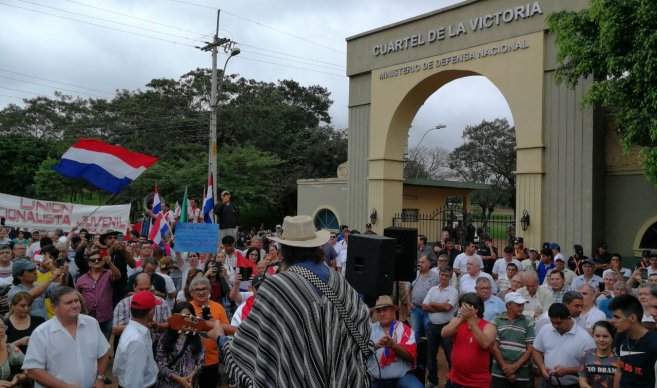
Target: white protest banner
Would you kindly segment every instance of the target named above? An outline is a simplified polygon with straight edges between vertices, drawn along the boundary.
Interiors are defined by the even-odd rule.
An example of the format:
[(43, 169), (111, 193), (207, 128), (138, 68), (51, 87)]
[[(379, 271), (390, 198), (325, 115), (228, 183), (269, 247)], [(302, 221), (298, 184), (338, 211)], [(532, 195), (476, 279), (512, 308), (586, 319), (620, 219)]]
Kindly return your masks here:
[(75, 225), (80, 229), (85, 228), (91, 233), (103, 233), (109, 230), (125, 232), (130, 224), (129, 219), (131, 204), (102, 206), (84, 205), (21, 197), (5, 194), (0, 194), (0, 218), (4, 219), (6, 226), (25, 227), (33, 229), (53, 230), (59, 228), (69, 232)]

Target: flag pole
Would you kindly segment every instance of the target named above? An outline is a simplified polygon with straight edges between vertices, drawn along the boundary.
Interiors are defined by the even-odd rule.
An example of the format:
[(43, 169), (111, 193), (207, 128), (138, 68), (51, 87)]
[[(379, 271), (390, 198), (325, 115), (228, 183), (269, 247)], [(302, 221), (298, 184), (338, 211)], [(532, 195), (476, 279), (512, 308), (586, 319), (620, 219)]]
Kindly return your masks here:
[(112, 193), (109, 197), (102, 201), (91, 213), (86, 216), (73, 227), (77, 228), (83, 223), (91, 216), (97, 211), (114, 197), (117, 193)]

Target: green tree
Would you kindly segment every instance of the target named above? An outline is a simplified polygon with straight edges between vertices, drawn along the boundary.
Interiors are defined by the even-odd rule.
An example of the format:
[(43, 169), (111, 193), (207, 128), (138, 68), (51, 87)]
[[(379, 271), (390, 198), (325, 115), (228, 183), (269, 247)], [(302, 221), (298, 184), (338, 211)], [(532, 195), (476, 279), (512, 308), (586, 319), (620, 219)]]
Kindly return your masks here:
[(657, 185), (657, 89), (657, 9), (653, 1), (646, 0), (591, 0), (589, 8), (577, 12), (563, 11), (548, 16), (548, 25), (555, 35), (558, 47), (557, 60), (559, 65), (556, 72), (557, 80), (571, 86), (578, 84), (583, 78), (591, 78), (592, 84), (582, 100), (585, 105), (597, 105), (610, 109), (615, 116), (624, 149), (628, 152), (631, 146), (640, 146), (646, 177)]
[(34, 196), (40, 199), (53, 200), (66, 200), (67, 202), (76, 200), (77, 195), (81, 189), (80, 184), (72, 184), (74, 180), (64, 177), (60, 174), (51, 168), (58, 164), (59, 159), (49, 158), (42, 161), (34, 175)]
[(464, 144), (453, 150), (450, 155), (449, 166), (461, 180), (474, 183), (485, 183), (493, 186), (494, 191), (501, 192), (499, 196), (487, 195), (481, 195), (482, 200), (481, 204), (490, 208), (490, 199), (496, 198), (501, 199), (507, 197), (510, 203), (515, 207), (515, 188), (516, 180), (514, 172), (516, 165), (516, 153), (515, 149), (516, 143), (514, 127), (510, 126), (507, 120), (498, 118), (492, 121), (483, 120), (479, 125), (466, 127), (463, 134)]
[[(41, 142), (39, 149), (48, 149), (46, 154), (20, 152), (21, 157), (35, 159), (18, 165), (26, 172), (23, 181), (15, 180), (16, 193), (27, 194), (26, 188), (33, 191), (33, 178), (39, 171), (39, 193), (55, 197), (58, 190), (47, 194), (47, 182), (51, 177), (45, 163), (40, 169), (41, 162), (49, 157), (57, 158), (80, 137), (92, 137), (158, 157), (159, 161), (121, 193), (111, 198), (110, 204), (131, 201), (134, 209), (141, 210), (143, 199), (157, 183), (160, 194), (171, 202), (181, 198), (185, 187), (189, 187), (192, 196), (200, 196), (207, 181), (207, 161), (210, 108), (209, 99), (211, 86), (209, 69), (195, 69), (177, 79), (152, 79), (143, 89), (118, 91), (112, 99), (75, 99), (58, 93), (54, 98), (40, 97), (30, 100), (22, 107), (12, 105), (0, 111), (0, 142), (21, 133)], [(303, 86), (294, 81), (263, 82), (232, 75), (220, 77), (218, 135), (219, 186), (230, 190), (239, 206), (254, 208), (260, 206), (279, 217), (296, 212), (296, 179), (334, 176), (337, 166), (347, 159), (347, 141), (344, 131), (337, 131), (330, 126), (331, 119), (328, 112), (332, 102), (326, 88), (317, 85)], [(67, 187), (80, 189), (63, 195), (62, 201), (83, 194), (107, 199), (107, 194), (79, 181), (62, 178)], [(5, 160), (12, 160), (16, 154), (2, 148), (0, 155), (7, 154)], [(11, 165), (7, 162), (7, 170), (1, 171), (9, 178)]]
[(0, 136), (0, 181), (2, 181), (2, 193), (24, 196), (32, 196), (34, 193), (34, 174), (41, 164), (43, 160), (53, 153), (53, 149), (57, 148), (57, 144), (28, 135), (11, 134)]

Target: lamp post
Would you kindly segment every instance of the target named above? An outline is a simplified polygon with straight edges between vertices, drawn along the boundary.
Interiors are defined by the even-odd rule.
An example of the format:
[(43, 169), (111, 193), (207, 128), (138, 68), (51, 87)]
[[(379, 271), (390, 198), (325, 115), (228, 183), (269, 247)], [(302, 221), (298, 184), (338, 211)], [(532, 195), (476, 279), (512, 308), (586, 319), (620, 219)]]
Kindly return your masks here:
[[(212, 73), (211, 100), (210, 139), (209, 162), (209, 168), (213, 183), (213, 200), (217, 202), (217, 188), (218, 184), (217, 177), (217, 116), (218, 107), (217, 98), (220, 86), (217, 82), (217, 51), (215, 46), (212, 55)], [(231, 49), (223, 67), (222, 74), (222, 81), (225, 75), (226, 66), (231, 58), (239, 54), (242, 51), (237, 47)]]
[[(421, 138), (420, 139), (420, 140), (414, 148), (414, 153), (412, 158), (409, 159), (416, 161), (414, 162), (418, 163), (416, 159), (418, 154), (418, 148), (428, 133), (434, 130), (436, 130), (446, 128), (446, 125), (442, 124), (439, 124), (434, 127), (427, 129)], [(419, 173), (419, 169), (416, 169), (415, 179), (416, 178), (417, 178)]]

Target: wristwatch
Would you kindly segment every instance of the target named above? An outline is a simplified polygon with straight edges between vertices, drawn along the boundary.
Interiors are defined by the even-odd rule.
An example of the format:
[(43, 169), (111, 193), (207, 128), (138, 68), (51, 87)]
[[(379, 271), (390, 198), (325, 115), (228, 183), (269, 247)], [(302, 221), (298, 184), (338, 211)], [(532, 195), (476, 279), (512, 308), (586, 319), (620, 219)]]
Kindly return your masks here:
[(96, 376), (96, 380), (99, 380), (104, 381), (106, 379), (105, 375), (99, 374)]

